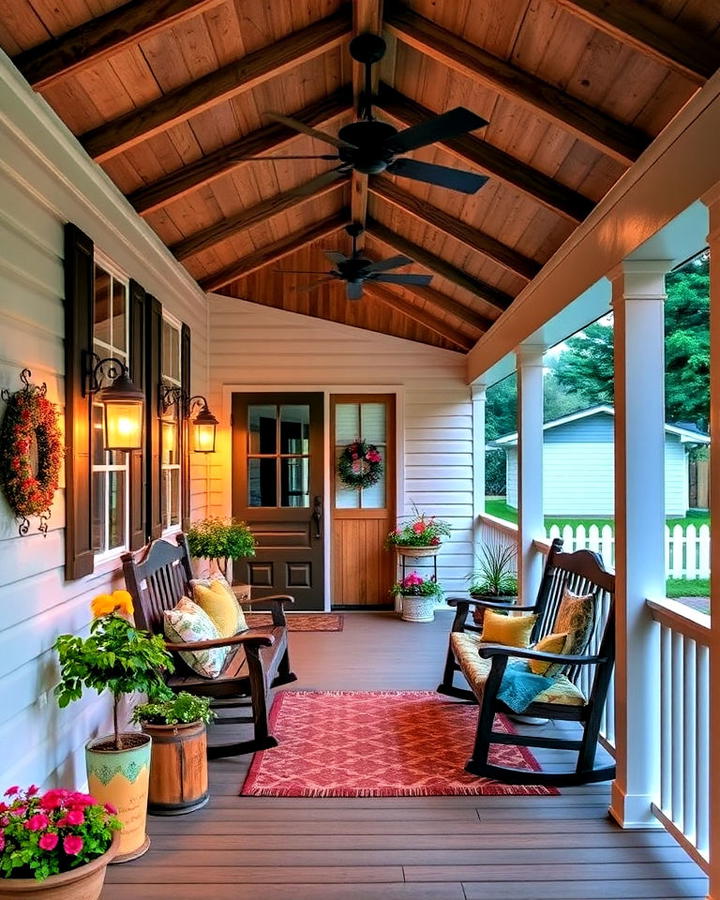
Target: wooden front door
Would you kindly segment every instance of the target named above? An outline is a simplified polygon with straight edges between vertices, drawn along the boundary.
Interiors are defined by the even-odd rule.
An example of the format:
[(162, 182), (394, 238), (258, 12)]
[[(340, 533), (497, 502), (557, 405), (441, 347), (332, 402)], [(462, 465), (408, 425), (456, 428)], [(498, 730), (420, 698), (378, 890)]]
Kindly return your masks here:
[[(395, 395), (334, 395), (331, 399), (331, 443), (334, 448), (334, 467), (332, 505), (332, 607), (390, 607), (394, 603), (389, 591), (394, 579), (394, 554), (384, 549), (384, 539), (395, 523)], [(359, 438), (377, 446), (383, 459), (383, 472), (380, 481), (366, 489), (347, 488), (337, 475), (337, 463), (345, 447)]]
[(251, 585), (253, 598), (280, 593), (290, 594), (296, 598), (296, 610), (324, 610), (324, 567), (322, 505), (324, 464), (323, 443), (323, 395), (318, 393), (248, 394), (235, 393), (233, 397), (233, 516), (249, 523), (256, 540), (256, 557), (234, 565), (233, 581)]

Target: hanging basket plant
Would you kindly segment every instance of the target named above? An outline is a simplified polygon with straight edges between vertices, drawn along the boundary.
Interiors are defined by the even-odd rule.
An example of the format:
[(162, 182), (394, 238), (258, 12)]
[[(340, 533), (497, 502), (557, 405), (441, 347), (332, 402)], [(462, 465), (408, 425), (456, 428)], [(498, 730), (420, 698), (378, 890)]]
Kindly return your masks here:
[(383, 470), (382, 457), (376, 446), (368, 443), (364, 440), (358, 439), (345, 447), (338, 461), (338, 474), (341, 481), (345, 486), (355, 489), (365, 489), (375, 484), (380, 480)]
[(0, 480), (8, 503), (19, 521), (19, 532), (25, 535), (29, 529), (29, 516), (41, 517), (40, 531), (46, 533), (51, 508), (58, 483), (63, 451), (57, 413), (54, 406), (46, 397), (46, 385), (38, 386), (29, 384), (30, 370), (23, 370), (20, 376), (25, 388), (14, 393), (4, 390), (1, 394), (7, 405), (0, 429)]

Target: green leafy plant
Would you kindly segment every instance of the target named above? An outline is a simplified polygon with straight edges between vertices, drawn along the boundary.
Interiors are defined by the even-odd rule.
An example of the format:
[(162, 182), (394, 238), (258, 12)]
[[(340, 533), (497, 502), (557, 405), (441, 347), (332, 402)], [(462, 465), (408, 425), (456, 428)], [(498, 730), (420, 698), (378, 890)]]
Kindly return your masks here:
[(58, 636), (54, 645), (60, 660), (61, 679), (55, 690), (59, 706), (64, 707), (81, 698), (84, 689), (107, 690), (113, 695), (114, 747), (123, 750), (118, 723), (118, 710), (120, 699), (124, 693), (143, 692), (152, 698), (167, 698), (170, 693), (163, 679), (163, 670), (173, 671), (174, 666), (171, 656), (165, 649), (163, 637), (138, 629), (119, 613), (132, 614), (133, 609), (130, 595), (125, 591), (117, 591), (112, 595), (100, 595), (93, 600), (92, 608), (96, 616), (90, 627), (90, 636), (86, 638), (68, 634)]
[(131, 719), (134, 723), (145, 723), (153, 725), (166, 725), (189, 724), (200, 721), (208, 724), (215, 718), (215, 714), (210, 708), (211, 698), (195, 696), (183, 691), (176, 694), (165, 700), (152, 701), (138, 705), (134, 708)]
[(434, 516), (428, 516), (422, 512), (413, 503), (413, 516), (387, 535), (385, 542), (386, 548), (399, 547), (426, 547), (440, 545), (442, 537), (450, 536), (452, 529), (451, 524)]
[(255, 555), (255, 540), (248, 526), (245, 522), (217, 517), (210, 517), (203, 520), (193, 523), (187, 533), (187, 543), (192, 556), (214, 560), (223, 575), (227, 576), (227, 565), (229, 559), (249, 558)]
[(113, 833), (122, 827), (115, 815), (117, 810), (109, 804), (101, 805), (93, 796), (63, 789), (54, 789), (41, 794), (35, 784), (23, 791), (17, 786), (9, 787), (4, 794), (6, 801), (0, 803), (0, 878), (34, 878), (40, 882), (51, 876), (77, 868), (97, 858), (107, 851), (113, 839)]
[(517, 552), (515, 546), (502, 544), (498, 542), (485, 543), (476, 558), (477, 562), (476, 568), (466, 578), (470, 583), (470, 594), (476, 594), (500, 596), (517, 595), (518, 591), (518, 582), (516, 572), (516, 562)]
[(394, 584), (390, 591), (392, 595), (401, 594), (407, 596), (435, 596), (440, 597), (443, 593), (443, 588), (434, 578), (426, 579), (414, 572), (405, 576), (405, 578)]

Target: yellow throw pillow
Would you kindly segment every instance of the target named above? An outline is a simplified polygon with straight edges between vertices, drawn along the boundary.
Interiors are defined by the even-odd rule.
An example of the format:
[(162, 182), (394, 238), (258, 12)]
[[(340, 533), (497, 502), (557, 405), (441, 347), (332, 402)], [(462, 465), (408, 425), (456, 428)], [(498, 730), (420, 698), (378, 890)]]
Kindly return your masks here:
[(479, 640), (484, 643), (493, 643), (524, 648), (528, 647), (531, 632), (538, 616), (532, 614), (516, 616), (497, 613), (491, 610), (486, 610), (483, 625), (483, 630)]
[(193, 600), (210, 618), (217, 628), (221, 637), (230, 637), (239, 632), (241, 611), (234, 596), (229, 594), (227, 590), (214, 588), (196, 584), (193, 588)]
[[(565, 647), (569, 642), (568, 640), (571, 636), (567, 633), (556, 633), (552, 634), (548, 634), (534, 645), (533, 649), (544, 652), (561, 654), (569, 652)], [(539, 660), (530, 660), (529, 665), (530, 671), (537, 675), (546, 675), (552, 678), (554, 674), (553, 669), (560, 668), (558, 664)]]
[(244, 612), (237, 596), (232, 588), (224, 578), (218, 578), (210, 580), (210, 586), (211, 590), (220, 595), (229, 597), (237, 607), (238, 617), (237, 628), (235, 633), (239, 633), (248, 630), (249, 627), (246, 621)]

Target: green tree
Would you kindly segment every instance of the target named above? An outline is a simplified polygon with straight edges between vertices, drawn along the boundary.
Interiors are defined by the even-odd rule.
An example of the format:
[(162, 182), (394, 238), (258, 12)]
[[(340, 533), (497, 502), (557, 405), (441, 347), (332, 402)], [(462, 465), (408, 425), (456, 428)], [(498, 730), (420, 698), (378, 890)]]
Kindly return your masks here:
[(576, 335), (566, 340), (567, 349), (552, 362), (553, 372), (560, 386), (569, 392), (578, 395), (583, 401), (582, 408), (601, 403), (612, 403), (614, 394), (613, 349), (613, 325), (595, 322)]

